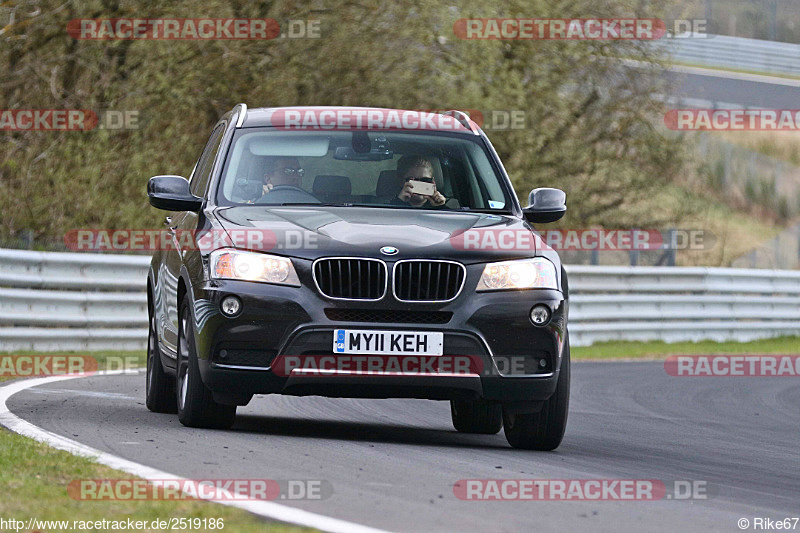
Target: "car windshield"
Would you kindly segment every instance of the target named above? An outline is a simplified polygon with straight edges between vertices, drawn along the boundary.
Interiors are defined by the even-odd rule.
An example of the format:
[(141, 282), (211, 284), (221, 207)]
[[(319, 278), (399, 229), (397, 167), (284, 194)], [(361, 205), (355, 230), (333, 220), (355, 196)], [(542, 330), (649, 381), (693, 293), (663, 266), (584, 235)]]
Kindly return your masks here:
[(510, 192), (496, 169), (479, 137), (436, 132), (417, 133), (377, 131), (277, 131), (273, 128), (251, 128), (237, 131), (217, 191), (216, 204), (224, 206), (251, 204), (260, 205), (306, 205), (311, 204), (441, 210), (509, 212), (512, 207)]

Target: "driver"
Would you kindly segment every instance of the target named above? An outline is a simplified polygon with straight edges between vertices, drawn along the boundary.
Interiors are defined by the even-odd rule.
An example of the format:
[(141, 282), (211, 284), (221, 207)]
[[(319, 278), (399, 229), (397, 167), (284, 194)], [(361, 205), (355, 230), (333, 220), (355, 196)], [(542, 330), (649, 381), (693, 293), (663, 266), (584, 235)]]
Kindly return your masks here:
[[(436, 188), (436, 184), (433, 175), (433, 167), (431, 162), (427, 158), (420, 156), (406, 155), (399, 159), (397, 165), (397, 175), (402, 179), (403, 187), (399, 194), (391, 202), (391, 204), (398, 205), (409, 205), (413, 207), (421, 207), (428, 203), (433, 207), (440, 207), (445, 204), (446, 198)], [(413, 192), (413, 185), (410, 180), (432, 183), (434, 187), (434, 193), (430, 195), (417, 194)]]
[(296, 157), (276, 157), (272, 163), (272, 168), (265, 173), (263, 190), (263, 194), (267, 194), (271, 191), (273, 187), (282, 186), (292, 186), (297, 188), (301, 188), (304, 169), (300, 166), (299, 161)]

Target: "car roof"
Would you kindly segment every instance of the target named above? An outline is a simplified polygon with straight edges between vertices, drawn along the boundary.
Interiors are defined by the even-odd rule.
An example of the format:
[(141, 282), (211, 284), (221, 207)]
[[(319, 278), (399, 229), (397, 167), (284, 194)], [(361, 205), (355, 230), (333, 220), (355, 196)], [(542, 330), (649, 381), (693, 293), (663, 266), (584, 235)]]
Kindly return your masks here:
[(480, 128), (464, 111), (412, 110), (366, 107), (320, 106), (304, 106), (257, 108), (248, 108), (242, 103), (236, 107), (241, 108), (245, 118), (238, 120), (237, 126), (242, 128), (261, 127), (275, 127), (293, 131), (312, 130), (357, 130), (415, 131), (419, 130), (432, 131), (442, 131), (472, 135), (481, 135)]

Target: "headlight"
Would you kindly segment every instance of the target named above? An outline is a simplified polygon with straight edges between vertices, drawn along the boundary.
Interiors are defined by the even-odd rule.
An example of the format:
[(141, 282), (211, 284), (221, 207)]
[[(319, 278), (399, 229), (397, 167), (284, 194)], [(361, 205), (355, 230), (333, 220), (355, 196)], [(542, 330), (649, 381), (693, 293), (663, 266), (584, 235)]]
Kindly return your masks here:
[(269, 283), (300, 287), (300, 282), (292, 263), (289, 258), (259, 253), (226, 249), (221, 249), (210, 253), (210, 273), (212, 279), (231, 279)]
[(542, 288), (558, 289), (555, 265), (548, 260), (543, 258), (532, 258), (534, 259), (519, 260), (491, 263), (486, 265), (477, 287), (476, 291), (485, 291)]

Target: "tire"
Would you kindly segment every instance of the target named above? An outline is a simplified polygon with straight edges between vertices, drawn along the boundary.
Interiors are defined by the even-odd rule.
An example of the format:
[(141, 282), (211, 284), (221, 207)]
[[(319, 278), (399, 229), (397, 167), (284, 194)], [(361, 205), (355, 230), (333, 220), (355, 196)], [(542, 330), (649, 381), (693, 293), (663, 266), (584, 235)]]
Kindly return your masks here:
[(458, 432), (476, 434), (497, 434), (500, 430), (502, 426), (502, 409), (500, 404), (490, 402), (483, 400), (469, 401), (471, 400), (451, 400), (451, 416), (453, 425)]
[(568, 415), (570, 380), (570, 357), (569, 340), (568, 335), (564, 348), (559, 376), (556, 389), (551, 398), (544, 402), (539, 412), (526, 414), (514, 414), (503, 411), (504, 432), (508, 442), (513, 448), (534, 450), (549, 451), (556, 449), (561, 443), (566, 427)]
[(196, 351), (189, 307), (189, 300), (187, 295), (182, 302), (179, 315), (179, 329), (176, 391), (178, 415), (179, 421), (184, 425), (190, 427), (220, 429), (229, 429), (235, 422), (236, 406), (223, 405), (215, 402), (211, 391), (202, 383)]
[(155, 315), (151, 312), (149, 323), (146, 377), (146, 406), (150, 411), (158, 413), (177, 413), (177, 407), (175, 396), (175, 379), (167, 375), (162, 365), (155, 323)]

